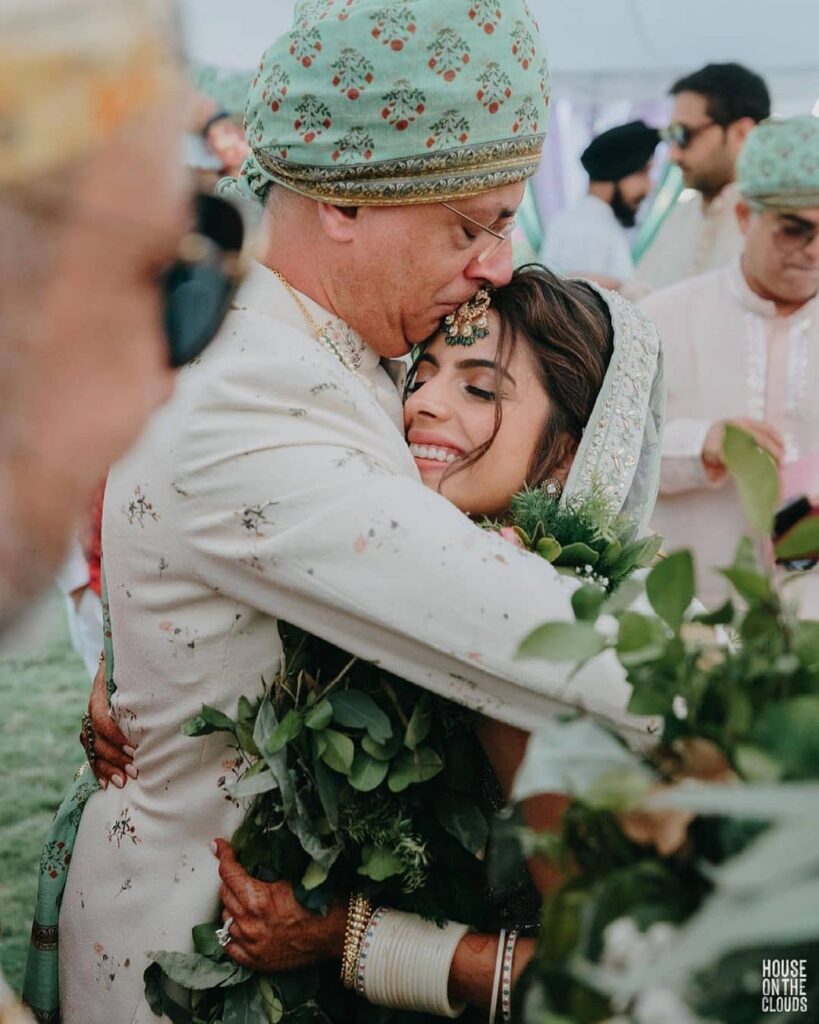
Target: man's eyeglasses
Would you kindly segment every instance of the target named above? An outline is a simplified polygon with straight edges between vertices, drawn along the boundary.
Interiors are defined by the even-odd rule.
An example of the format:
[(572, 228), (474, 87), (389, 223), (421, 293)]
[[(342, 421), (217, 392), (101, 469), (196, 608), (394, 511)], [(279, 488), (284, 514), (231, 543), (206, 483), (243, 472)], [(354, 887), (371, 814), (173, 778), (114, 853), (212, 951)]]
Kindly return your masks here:
[(724, 128), (720, 121), (711, 120), (701, 125), (693, 127), (676, 122), (661, 130), (659, 134), (662, 141), (675, 145), (684, 150), (688, 148), (697, 136), (710, 127), (717, 125)]
[(477, 263), (482, 264), (491, 258), (505, 242), (510, 241), (516, 226), (515, 219), (509, 222), (501, 233), (475, 220), (444, 201), (439, 204), (462, 219), (492, 236), (494, 240), (477, 256)]
[(772, 233), (773, 241), (779, 251), (784, 254), (789, 254), (809, 248), (819, 234), (819, 225), (794, 216), (795, 217), (784, 217), (776, 222)]
[(163, 325), (168, 347), (170, 365), (180, 367), (197, 357), (214, 337), (226, 315), (242, 275), (241, 253), (244, 236), (244, 227), (241, 216), (234, 206), (222, 198), (205, 194), (194, 195), (194, 225), (192, 231), (185, 235), (180, 244), (178, 258), (159, 276), (162, 291)]

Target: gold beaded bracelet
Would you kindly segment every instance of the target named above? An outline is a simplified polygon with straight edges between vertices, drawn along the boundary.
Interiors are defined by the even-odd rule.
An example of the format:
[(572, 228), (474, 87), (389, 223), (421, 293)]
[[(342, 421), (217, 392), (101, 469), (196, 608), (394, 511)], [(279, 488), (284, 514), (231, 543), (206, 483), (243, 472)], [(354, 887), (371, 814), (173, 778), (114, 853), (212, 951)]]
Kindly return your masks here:
[(358, 958), (365, 932), (373, 911), (370, 901), (360, 893), (350, 894), (345, 932), (341, 970), (341, 980), (345, 988), (352, 990), (355, 986)]

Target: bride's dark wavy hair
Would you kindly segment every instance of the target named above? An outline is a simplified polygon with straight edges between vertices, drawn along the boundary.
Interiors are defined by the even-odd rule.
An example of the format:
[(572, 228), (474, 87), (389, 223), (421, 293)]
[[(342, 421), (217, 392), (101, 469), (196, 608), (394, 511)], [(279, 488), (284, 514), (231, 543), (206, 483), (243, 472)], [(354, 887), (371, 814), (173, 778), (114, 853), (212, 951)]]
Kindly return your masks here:
[[(496, 358), (495, 419), (493, 432), (488, 440), (465, 458), (452, 464), (441, 479), (469, 467), (485, 455), (495, 440), (502, 422), (501, 378), (510, 363), (517, 344), (526, 344), (534, 358), (539, 380), (549, 399), (550, 410), (540, 442), (531, 459), (526, 484), (534, 487), (549, 476), (576, 451), (604, 381), (613, 350), (613, 329), (607, 305), (595, 289), (582, 280), (559, 277), (540, 264), (532, 263), (516, 269), (509, 284), (493, 292), (491, 306), (500, 320), (500, 333)], [(409, 374), (408, 389), (414, 379), (417, 359)]]

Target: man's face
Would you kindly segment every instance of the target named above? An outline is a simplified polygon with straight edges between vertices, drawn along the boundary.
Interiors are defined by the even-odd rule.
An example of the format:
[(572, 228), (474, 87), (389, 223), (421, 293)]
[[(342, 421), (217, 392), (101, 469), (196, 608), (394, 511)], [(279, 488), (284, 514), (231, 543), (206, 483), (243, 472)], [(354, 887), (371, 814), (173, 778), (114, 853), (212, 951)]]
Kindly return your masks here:
[(679, 166), (686, 186), (699, 191), (709, 198), (715, 196), (729, 183), (734, 180), (737, 151), (732, 134), (724, 127), (715, 123), (708, 111), (706, 98), (694, 92), (682, 92), (675, 97), (671, 121), (687, 128), (691, 134), (691, 142), (684, 148), (672, 143), (670, 154), (671, 160)]
[(738, 220), (745, 236), (743, 268), (754, 290), (766, 297), (782, 303), (800, 304), (809, 300), (819, 291), (819, 207), (789, 211), (774, 211), (754, 212), (741, 202), (737, 209)]
[[(382, 355), (393, 358), (405, 354), (412, 345), (425, 340), (438, 331), (441, 321), (485, 285), (497, 287), (509, 282), (513, 269), (511, 241), (503, 242), (489, 258), (481, 262), (480, 257), (495, 240), (491, 234), (438, 203), (396, 207), (359, 207), (356, 216), (355, 236), (349, 250), (349, 320), (367, 342)], [(496, 232), (504, 232), (513, 218), (524, 194), (524, 182), (495, 189), (470, 199), (453, 200), (449, 206)]]
[(640, 205), (651, 192), (652, 184), (650, 174), (652, 164), (650, 160), (643, 169), (621, 179), (616, 183), (612, 206), (614, 212), (621, 224), (625, 227), (633, 227)]

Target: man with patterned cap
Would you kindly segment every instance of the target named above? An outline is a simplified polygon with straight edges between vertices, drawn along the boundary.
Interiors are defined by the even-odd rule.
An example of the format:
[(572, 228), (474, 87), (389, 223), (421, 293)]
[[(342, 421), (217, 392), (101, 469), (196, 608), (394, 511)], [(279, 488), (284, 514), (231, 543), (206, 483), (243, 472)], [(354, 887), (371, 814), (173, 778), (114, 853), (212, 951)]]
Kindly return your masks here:
[[(750, 431), (781, 467), (783, 498), (819, 492), (819, 409), (815, 400), (819, 382), (819, 119), (806, 116), (762, 122), (749, 136), (739, 158), (737, 219), (744, 238), (743, 252), (727, 268), (696, 277), (650, 295), (643, 303), (663, 337), (668, 370), (669, 394), (660, 497), (653, 523), (671, 548), (690, 546), (699, 556), (701, 597), (716, 601), (726, 590), (714, 569), (730, 563), (733, 543), (745, 526), (736, 491), (722, 461), (721, 448), (726, 423), (732, 422)], [(814, 573), (808, 573), (803, 583), (806, 593), (815, 589)]]
[[(90, 799), (82, 818), (60, 915), (62, 1020), (87, 1024), (150, 1019), (142, 996), (142, 969), (125, 949), (189, 949), (191, 925), (214, 911), (220, 886), (210, 840), (231, 834), (243, 816), (218, 787), (231, 751), (219, 735), (194, 748), (179, 728), (204, 702), (233, 714), (238, 693), (253, 696), (276, 675), (282, 651), (277, 624), (279, 617), (520, 731), (570, 708), (587, 707), (644, 741), (647, 723), (625, 714), (629, 688), (613, 659), (598, 659), (572, 677), (568, 666), (516, 661), (519, 640), (544, 619), (570, 619), (569, 591), (552, 567), (480, 529), (443, 497), (423, 486), (403, 433), (401, 400), (381, 358), (402, 356), (484, 286), (502, 286), (512, 276), (510, 229), (528, 177), (537, 169), (548, 115), (549, 79), (538, 31), (524, 2), (317, 0), (297, 5), (293, 29), (265, 52), (248, 98), (246, 117), (251, 154), (230, 191), (264, 207), (259, 255), (218, 337), (198, 362), (180, 374), (175, 399), (157, 415), (139, 446), (110, 474), (102, 529), (118, 692), (113, 700), (127, 738), (114, 736), (100, 707), (99, 676), (94, 700), (97, 772), (118, 781)], [(134, 879), (111, 914), (109, 885), (124, 870)], [(129, 838), (112, 858), (111, 821), (126, 822)], [(103, 987), (91, 932), (117, 979)], [(299, 917), (295, 907), (270, 925), (280, 939)], [(136, 746), (128, 780), (116, 744)]]
[(587, 193), (577, 203), (558, 214), (548, 226), (542, 260), (551, 268), (571, 276), (587, 277), (608, 288), (618, 288), (635, 273), (626, 229), (634, 226), (640, 205), (651, 191), (651, 162), (660, 137), (658, 131), (641, 121), (633, 121), (610, 129), (593, 139), (581, 156), (581, 162), (590, 179)]
[(47, 584), (108, 465), (128, 447), (155, 406), (169, 396), (173, 379), (159, 322), (157, 266), (173, 258), (186, 227), (188, 200), (185, 174), (167, 158), (179, 144), (181, 80), (174, 53), (171, 11), (165, 0), (11, 0), (0, 14), (0, 633), (37, 590)]

